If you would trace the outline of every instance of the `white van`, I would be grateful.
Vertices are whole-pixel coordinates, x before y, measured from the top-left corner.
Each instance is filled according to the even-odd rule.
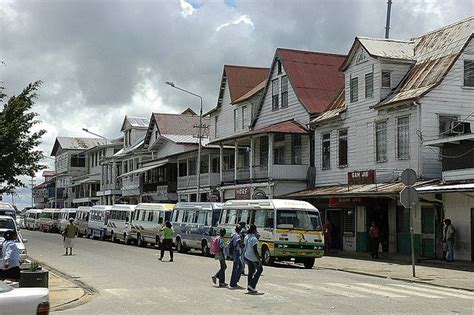
[[[44,232],[48,232],[59,231],[59,227],[60,213],[61,209],[45,208],[42,212],[40,216],[39,223],[39,230],[43,231]]]
[[[78,228],[78,235],[79,237],[84,236],[88,237],[89,236],[88,231],[88,226],[90,207],[88,206],[79,206],[76,212],[75,222]]]
[[[107,234],[107,221],[110,215],[110,211],[113,206],[103,205],[96,205],[91,207],[89,211],[88,231],[87,235],[103,240],[111,234]]]
[[[60,218],[59,225],[61,234],[62,233],[69,222],[69,219],[73,218],[74,219],[75,219],[77,210],[77,208],[62,208],[60,212]]]
[[[40,209],[30,209],[26,211],[24,219],[24,224],[26,229],[31,230],[38,230],[39,228],[39,221],[42,210]]]
[[[145,203],[141,203],[136,206],[134,215],[132,218],[131,229],[130,233],[131,237],[135,242],[137,246],[144,246],[148,243],[155,245],[160,245],[160,231],[166,221],[169,221],[175,204]]]
[[[117,242],[121,240],[126,244],[130,244],[132,241],[130,234],[131,230],[131,223],[134,212],[136,205],[126,205],[120,204],[118,205],[113,205],[110,211],[109,217],[107,221],[107,234],[110,235],[112,242]]]

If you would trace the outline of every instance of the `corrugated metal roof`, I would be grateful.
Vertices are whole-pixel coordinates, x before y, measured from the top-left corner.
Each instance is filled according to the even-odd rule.
[[[393,59],[413,60],[414,56],[414,41],[404,41],[389,39],[385,39],[362,37],[358,37],[356,38],[371,56]]]
[[[124,131],[125,125],[128,122],[132,128],[147,128],[149,124],[149,119],[147,118],[139,117],[127,116],[129,115],[125,116],[124,120],[122,124],[121,131]]]
[[[393,183],[363,184],[364,185],[345,185],[323,186],[294,193],[288,195],[288,197],[301,198],[310,198],[338,196],[366,196],[389,195],[396,195],[402,191],[405,186],[402,182],[395,182]],[[418,181],[412,186],[416,187],[434,182],[431,180],[425,180],[423,181]]]
[[[224,65],[224,74],[226,78],[230,93],[231,101],[233,103],[239,98],[256,87],[259,84],[267,78],[269,73],[269,68],[251,67],[244,66]]]
[[[153,116],[158,127],[160,134],[171,135],[191,135],[199,133],[197,129],[193,127],[199,125],[199,115],[176,114],[154,113]],[[201,122],[205,125],[209,125],[211,119],[203,117]],[[204,128],[203,133],[207,136],[208,130]]]
[[[464,192],[468,191],[470,192],[474,192],[474,183],[462,183],[448,184],[444,184],[440,183],[442,184],[431,185],[420,187],[415,189],[420,193],[426,193],[447,192]]]
[[[266,80],[264,80],[256,86],[251,90],[240,97],[233,102],[235,104],[246,100],[250,98],[265,88]]]
[[[113,155],[115,157],[117,157],[122,156],[135,150],[140,148],[144,143],[144,137],[145,136],[141,137],[134,142],[131,146],[123,148]]]
[[[198,144],[200,139],[196,136],[190,135],[168,135],[165,134],[160,136],[168,139],[173,142],[180,144]],[[203,138],[201,142],[202,142],[202,145],[206,145],[209,141],[209,139],[207,138]]]
[[[342,55],[305,51],[294,50],[278,48],[276,54],[280,59],[295,92],[299,100],[311,114],[323,112],[334,99],[344,85],[344,73],[338,70],[346,57]]]
[[[340,116],[340,114],[346,110],[345,103],[345,91],[346,90],[342,89],[338,96],[335,99],[330,105],[328,109],[320,115],[312,120],[310,123],[312,124],[317,123],[324,121],[326,121]]]
[[[412,100],[422,96],[441,83],[445,76],[459,56],[473,35],[474,29],[474,16],[453,24],[414,39],[415,47],[414,56],[415,64],[409,71],[395,91],[389,95],[376,106],[377,107],[409,100]]]
[[[70,137],[57,137],[54,145],[52,151],[51,156],[55,156],[60,148],[63,150],[85,150],[96,146],[105,144],[105,139],[99,138],[92,138]]]

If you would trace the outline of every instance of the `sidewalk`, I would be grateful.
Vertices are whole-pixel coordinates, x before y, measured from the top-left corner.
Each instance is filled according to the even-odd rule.
[[[321,268],[336,270],[360,274],[428,284],[452,288],[474,291],[474,263],[470,262],[457,262],[449,263],[441,261],[430,260],[416,261],[416,278],[412,277],[412,269],[410,257],[383,254],[379,260],[373,260],[368,253],[340,253],[325,256],[316,261],[316,265]]]

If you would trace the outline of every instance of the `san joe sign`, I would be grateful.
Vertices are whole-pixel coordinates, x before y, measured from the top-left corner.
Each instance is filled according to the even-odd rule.
[[[363,171],[356,171],[348,172],[348,183],[349,185],[362,184],[374,184],[375,182],[375,170],[365,170]]]

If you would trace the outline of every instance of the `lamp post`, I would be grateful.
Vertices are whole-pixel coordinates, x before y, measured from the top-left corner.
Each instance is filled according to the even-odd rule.
[[[172,82],[167,81],[166,84],[174,88],[199,98],[200,100],[199,126],[198,127],[198,137],[199,141],[198,148],[197,169],[197,199],[196,197],[197,202],[201,202],[200,193],[200,177],[201,157],[202,135],[202,96],[199,95],[177,86]]]
[[[107,147],[108,141],[106,137],[105,137],[90,131],[86,128],[82,128],[82,130],[88,133],[103,139],[105,140],[105,144]]]

